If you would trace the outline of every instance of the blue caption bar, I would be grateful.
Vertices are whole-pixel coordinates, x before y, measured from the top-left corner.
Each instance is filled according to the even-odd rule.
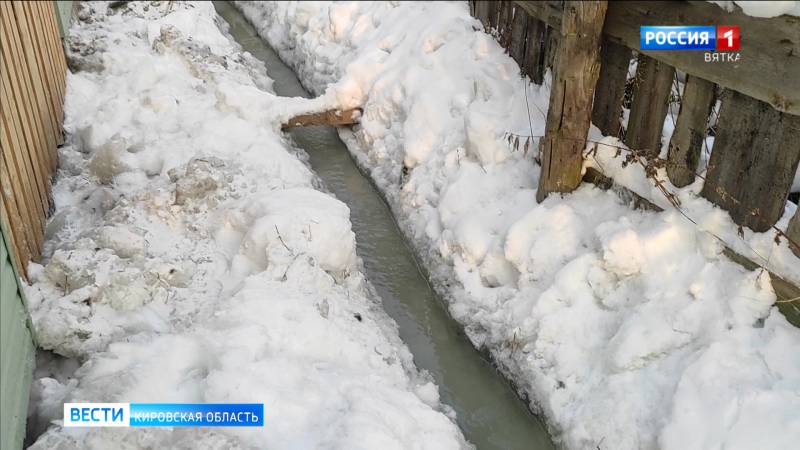
[[[243,426],[264,426],[264,404],[210,404],[156,403],[130,403],[130,426],[148,427],[165,426],[171,427],[180,426],[190,426],[194,427],[209,426],[238,427]]]
[[[711,51],[716,49],[716,27],[712,26],[640,26],[640,50],[700,50]]]

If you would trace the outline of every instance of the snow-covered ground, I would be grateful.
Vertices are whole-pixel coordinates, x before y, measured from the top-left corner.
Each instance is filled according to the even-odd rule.
[[[189,448],[193,449],[232,448],[462,448],[468,446],[448,410],[439,403],[437,387],[413,366],[412,357],[360,269],[347,206],[324,192],[301,152],[290,147],[278,132],[281,121],[290,111],[319,109],[328,100],[277,99],[263,65],[230,40],[210,3],[141,2],[110,9],[106,3],[84,3],[68,43],[72,67],[81,71],[68,75],[65,120],[68,144],[60,150],[59,176],[54,188],[56,211],[47,228],[46,265],[30,265],[33,282],[27,293],[40,347],[73,359],[65,362],[42,360],[34,381],[31,427],[50,426],[32,448]],[[264,402],[264,428],[185,429],[81,429],[60,427],[62,402]]]
[[[791,449],[800,441],[800,333],[774,308],[775,296],[767,273],[743,269],[722,254],[723,246],[711,233],[722,237],[743,253],[768,259],[770,269],[794,281],[800,280],[800,263],[772,233],[738,235],[728,215],[696,195],[698,184],[678,192],[698,227],[671,208],[662,213],[633,210],[615,194],[586,185],[567,196],[552,195],[540,205],[534,202],[539,170],[534,161],[536,142],[526,149],[507,145],[505,134],[542,135],[550,90],[522,81],[518,67],[470,15],[466,2],[236,2],[262,35],[296,71],[309,90],[334,97],[344,106],[363,106],[362,125],[340,133],[361,165],[379,186],[428,269],[438,290],[448,299],[450,311],[465,327],[474,344],[489,350],[504,372],[518,383],[544,414],[559,439],[569,449]],[[608,147],[600,146],[592,162],[660,205],[664,201],[635,165],[624,169]],[[789,206],[778,226],[784,228],[794,206]]]
[[[775,17],[786,14],[787,15],[800,16],[800,1],[791,0],[777,1],[732,1],[726,0],[724,1],[710,1],[729,11],[733,11],[735,5],[741,8],[745,14],[755,17],[768,18]]]

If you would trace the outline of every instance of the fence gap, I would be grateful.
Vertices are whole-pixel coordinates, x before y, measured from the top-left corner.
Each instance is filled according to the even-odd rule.
[[[709,163],[706,179],[701,195],[729,212],[735,223],[748,227],[757,232],[769,230],[782,215],[800,157],[800,117],[777,111],[768,104],[732,90],[726,90],[723,95],[716,139]]]
[[[612,42],[607,38],[603,38],[601,49],[601,66],[592,108],[592,121],[605,136],[620,136],[621,124],[622,103],[632,51],[625,46]]]
[[[669,144],[668,156],[667,173],[672,184],[678,187],[684,187],[694,182],[697,169],[706,133],[709,116],[715,100],[715,87],[713,83],[694,76],[688,75],[681,100],[681,104],[675,128]]]
[[[658,157],[661,147],[661,138],[664,121],[668,112],[669,100],[675,69],[671,66],[667,65],[643,54],[639,54],[632,104],[625,136],[625,144],[632,149],[642,151],[646,157]]]
[[[602,1],[588,2],[566,1],[564,7],[554,73],[544,137],[541,141],[542,167],[536,201],[542,202],[550,192],[570,192],[580,184],[583,159],[582,155],[590,124],[591,106],[594,92],[599,73],[599,57],[601,33],[608,2]]]

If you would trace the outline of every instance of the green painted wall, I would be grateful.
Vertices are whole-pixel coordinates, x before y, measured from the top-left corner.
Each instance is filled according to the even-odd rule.
[[[56,14],[58,18],[60,32],[62,38],[66,37],[69,27],[72,14],[73,6],[74,1],[65,1],[60,0],[54,1],[56,8]]]
[[[6,236],[3,232],[0,241],[0,449],[4,450],[21,449],[23,444],[30,388],[34,367],[34,355],[35,349],[32,336],[28,327],[28,317],[17,277],[8,250]]]

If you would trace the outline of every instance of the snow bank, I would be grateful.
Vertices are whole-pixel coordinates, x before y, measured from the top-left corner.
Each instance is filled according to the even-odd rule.
[[[83,3],[68,46],[71,66],[87,70],[68,75],[65,120],[67,144],[61,151],[59,178],[53,191],[57,211],[47,226],[46,264],[30,266],[33,283],[27,290],[39,345],[75,361],[56,371],[49,362],[40,367],[33,385],[32,428],[46,431],[31,448],[467,448],[451,412],[439,403],[437,387],[413,366],[412,357],[360,269],[347,206],[320,190],[320,182],[304,162],[306,155],[287,144],[277,130],[287,114],[331,106],[331,97],[310,101],[274,97],[263,65],[230,40],[210,3],[142,2],[111,9],[103,3]],[[67,402],[264,402],[266,426],[254,429],[62,429],[60,403]]]
[[[673,210],[660,213],[633,210],[614,194],[586,185],[567,196],[552,195],[540,205],[534,201],[539,172],[531,150],[505,144],[505,134],[542,135],[550,88],[530,85],[520,78],[518,67],[469,14],[466,3],[416,2],[236,2],[263,36],[296,71],[307,88],[365,108],[361,124],[352,132],[340,132],[356,158],[381,189],[428,269],[438,290],[448,299],[450,311],[464,326],[475,345],[489,350],[504,372],[518,383],[544,414],[558,439],[569,449],[628,449],[793,448],[800,436],[800,358],[795,357],[800,335],[774,307],[775,296],[767,274],[748,271],[724,257],[720,242]],[[800,265],[766,234],[747,238],[789,274],[797,277]],[[731,230],[728,215],[698,199],[692,212],[703,212],[705,230]],[[604,169],[620,160],[602,160]]]
[[[786,14],[800,17],[800,1],[711,1],[711,3],[715,3],[727,11],[733,11],[735,5],[741,8],[744,13],[753,17],[768,18],[775,17]]]

